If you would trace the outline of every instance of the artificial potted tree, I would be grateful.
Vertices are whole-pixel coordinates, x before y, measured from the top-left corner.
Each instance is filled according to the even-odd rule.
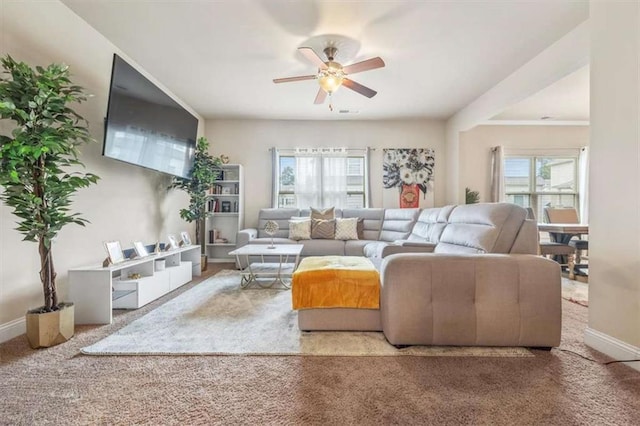
[[[4,72],[0,79],[0,118],[13,121],[15,126],[9,134],[0,135],[0,184],[3,188],[0,198],[18,218],[16,229],[24,236],[23,240],[37,242],[40,259],[40,279],[43,287],[44,303],[42,307],[28,311],[26,319],[27,335],[31,347],[35,348],[52,346],[64,342],[73,336],[74,330],[73,304],[59,302],[56,287],[56,272],[53,261],[52,251],[53,241],[63,226],[73,223],[84,226],[87,220],[70,211],[71,200],[76,191],[97,182],[98,178],[95,174],[64,170],[84,165],[79,160],[79,147],[94,140],[90,136],[86,121],[68,105],[87,100],[83,88],[72,84],[69,78],[68,66],[58,64],[33,68],[22,62],[17,62],[8,55],[0,60]]]
[[[195,221],[196,231],[196,241],[201,247],[201,269],[206,271],[207,265],[207,257],[205,247],[205,227],[204,220],[213,213],[207,210],[207,197],[208,191],[219,177],[221,170],[220,166],[221,162],[220,158],[214,157],[208,152],[209,144],[206,138],[202,137],[197,140],[193,166],[190,171],[189,178],[174,177],[172,182],[171,187],[183,190],[188,193],[190,200],[188,208],[181,209],[179,213],[181,218],[190,223]]]

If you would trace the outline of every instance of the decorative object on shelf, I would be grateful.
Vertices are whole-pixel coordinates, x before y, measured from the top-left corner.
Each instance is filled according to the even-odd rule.
[[[116,264],[121,262],[125,260],[125,258],[119,241],[109,241],[104,243],[104,245],[108,255],[109,264]]]
[[[222,201],[221,204],[221,212],[223,212],[227,213],[231,212],[231,202],[229,201]]]
[[[267,247],[270,249],[275,249],[275,246],[273,241],[273,237],[277,232],[279,230],[279,226],[277,222],[272,220],[268,220],[265,224],[265,228],[264,229],[265,233],[271,237],[271,242],[270,246]]]
[[[190,179],[174,177],[170,188],[175,188],[183,190],[189,194],[190,198],[189,207],[180,210],[180,217],[184,220],[190,223],[195,222],[196,243],[201,245],[201,261],[202,269],[206,271],[207,259],[205,248],[205,227],[204,220],[214,213],[207,210],[207,193],[211,187],[219,177],[222,171],[220,167],[222,159],[211,156],[208,151],[209,144],[206,138],[200,137],[197,142],[193,166],[190,172]]]
[[[190,246],[192,243],[189,235],[187,231],[182,231],[181,234],[181,239],[184,246]]]
[[[128,276],[129,279],[136,280],[141,278],[143,276],[139,273],[130,273]]]
[[[466,187],[465,190],[465,203],[468,204],[474,204],[479,203],[480,199],[480,196],[478,191],[471,190],[470,188]]]
[[[165,270],[166,266],[166,260],[164,259],[156,259],[154,263],[154,271],[160,271]]]
[[[139,257],[145,257],[149,255],[144,245],[141,241],[134,241],[133,244],[135,252],[135,254]]]
[[[175,249],[179,248],[179,245],[174,235],[168,235],[168,250]]]
[[[79,189],[95,184],[99,178],[93,174],[79,171],[82,164],[79,158],[80,147],[94,141],[90,135],[87,122],[74,111],[71,104],[80,103],[87,99],[83,88],[72,83],[68,66],[59,64],[33,68],[22,62],[17,62],[8,54],[0,61],[5,72],[0,77],[0,119],[14,121],[12,125],[3,123],[1,127],[7,133],[0,136],[0,184],[4,190],[0,192],[0,199],[18,218],[17,230],[24,235],[23,241],[37,242],[40,259],[40,278],[44,295],[44,306],[27,312],[26,320],[28,341],[32,348],[47,347],[64,342],[74,335],[74,314],[73,303],[59,303],[56,286],[56,274],[52,254],[53,242],[61,228],[71,223],[83,226],[89,222],[70,210],[73,197]],[[74,171],[65,171],[70,166]]]
[[[423,192],[423,200],[431,188],[433,180],[434,164],[435,164],[434,153],[433,149],[400,148],[402,149],[383,149],[383,185],[385,189],[398,188],[400,194],[399,203],[401,208],[414,208],[420,206],[420,200],[419,193]]]
[[[223,154],[219,157],[222,164],[228,164],[229,162],[229,157],[226,155]]]

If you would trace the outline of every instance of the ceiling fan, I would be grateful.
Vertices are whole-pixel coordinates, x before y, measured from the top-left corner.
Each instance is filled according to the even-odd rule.
[[[344,86],[371,99],[377,92],[350,79],[346,76],[356,73],[378,68],[385,67],[384,61],[379,57],[369,59],[349,65],[343,66],[339,63],[334,61],[337,51],[337,47],[328,46],[323,51],[327,58],[327,61],[323,61],[317,53],[310,47],[299,47],[298,50],[303,54],[305,58],[318,67],[318,74],[274,79],[273,83],[281,83],[297,81],[317,79],[320,86],[314,102],[316,104],[323,104],[327,95],[331,96],[340,86]]]

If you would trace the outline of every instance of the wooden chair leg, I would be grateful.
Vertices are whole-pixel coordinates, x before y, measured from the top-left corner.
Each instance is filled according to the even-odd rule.
[[[575,278],[575,255],[571,254],[567,256],[568,271],[569,275],[569,279],[574,280]]]

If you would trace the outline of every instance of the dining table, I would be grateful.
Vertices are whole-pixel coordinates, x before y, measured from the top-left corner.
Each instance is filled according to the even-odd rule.
[[[589,227],[588,224],[551,223],[538,223],[538,230],[542,232],[548,232],[552,241],[564,244],[568,244],[572,237],[584,235],[588,235],[589,231]]]
[[[541,232],[548,232],[551,241],[563,244],[569,244],[570,240],[575,236],[579,237],[583,235],[588,235],[589,231],[589,224],[561,223],[538,223],[538,230]],[[585,264],[576,264],[574,267],[574,272],[580,275],[585,275],[581,269],[589,266]],[[565,259],[555,259],[560,263],[566,263]]]

